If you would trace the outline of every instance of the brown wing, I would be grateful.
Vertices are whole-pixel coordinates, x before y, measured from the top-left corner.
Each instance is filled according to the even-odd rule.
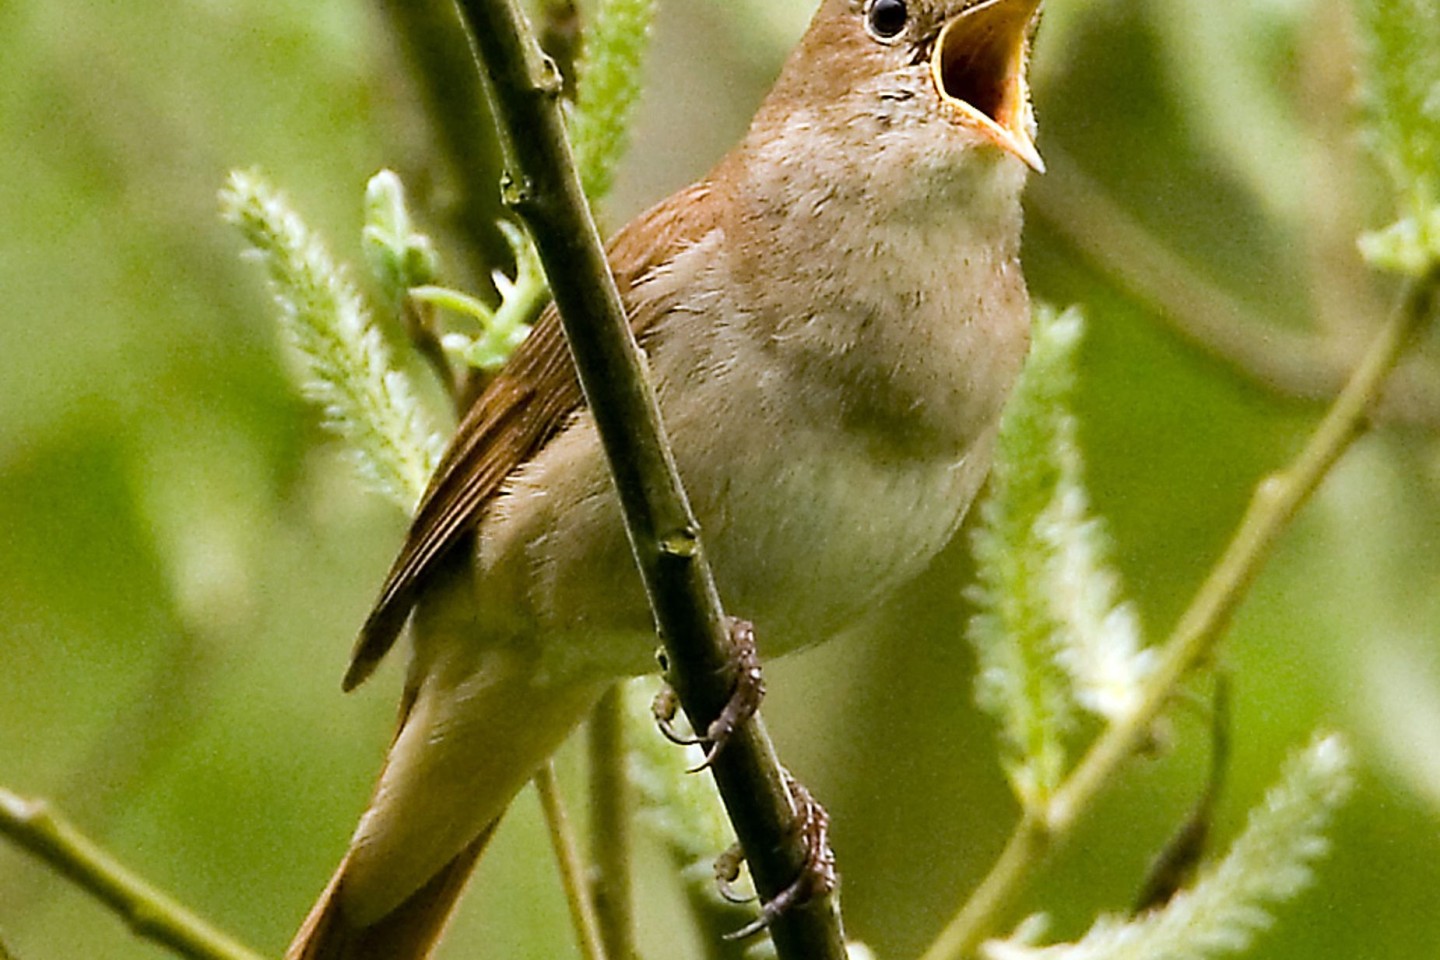
[[[434,475],[374,607],[361,630],[342,686],[348,691],[364,681],[394,643],[436,564],[467,539],[484,508],[514,469],[529,460],[555,434],[583,400],[554,306],[547,309],[511,360],[472,405],[459,426]],[[710,186],[703,181],[667,199],[629,223],[609,244],[608,256],[635,335],[641,339],[668,311],[669,303],[635,302],[634,289],[640,280],[706,234],[715,224]]]

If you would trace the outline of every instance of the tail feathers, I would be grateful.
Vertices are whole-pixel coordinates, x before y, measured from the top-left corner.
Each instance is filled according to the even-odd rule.
[[[348,860],[343,861],[320,898],[307,917],[285,955],[285,960],[422,960],[431,953],[444,931],[456,901],[478,859],[488,843],[499,821],[495,821],[484,828],[478,836],[419,889],[384,917],[366,926],[360,926],[350,921],[345,914],[342,893]]]
[[[285,956],[289,960],[417,960],[429,955],[471,870],[508,805],[600,695],[604,682],[590,680],[560,683],[540,672],[541,651],[536,643],[490,642],[477,626],[473,579],[464,563],[431,584],[414,612],[414,655],[399,728],[366,811],[356,829],[349,851]]]

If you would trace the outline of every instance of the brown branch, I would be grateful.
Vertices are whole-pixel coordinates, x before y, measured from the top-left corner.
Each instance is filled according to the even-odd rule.
[[[680,484],[656,404],[572,161],[559,102],[560,79],[553,65],[543,58],[513,0],[458,0],[482,65],[509,169],[501,195],[529,227],[546,270],[584,393],[605,449],[638,566],[669,656],[670,676],[694,729],[706,730],[729,698],[733,672],[727,621],[698,535],[698,527]],[[771,900],[798,878],[807,856],[794,801],[763,723],[758,715],[734,734],[711,768],[762,897]],[[779,956],[788,960],[840,960],[846,955],[837,901],[827,893],[782,914],[769,928]]]

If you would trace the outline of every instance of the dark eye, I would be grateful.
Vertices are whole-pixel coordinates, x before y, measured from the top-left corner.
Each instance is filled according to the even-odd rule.
[[[907,24],[908,12],[905,0],[872,0],[866,12],[866,23],[869,31],[876,39],[889,40],[900,34]]]

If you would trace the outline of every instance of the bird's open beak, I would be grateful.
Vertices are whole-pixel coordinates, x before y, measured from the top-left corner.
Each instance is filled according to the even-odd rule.
[[[1039,173],[1045,169],[1032,137],[1033,124],[1026,75],[1030,39],[1042,0],[984,0],[948,20],[936,40],[931,59],[932,77],[943,100],[958,113],[962,121],[974,127],[1001,148],[1013,154]]]

